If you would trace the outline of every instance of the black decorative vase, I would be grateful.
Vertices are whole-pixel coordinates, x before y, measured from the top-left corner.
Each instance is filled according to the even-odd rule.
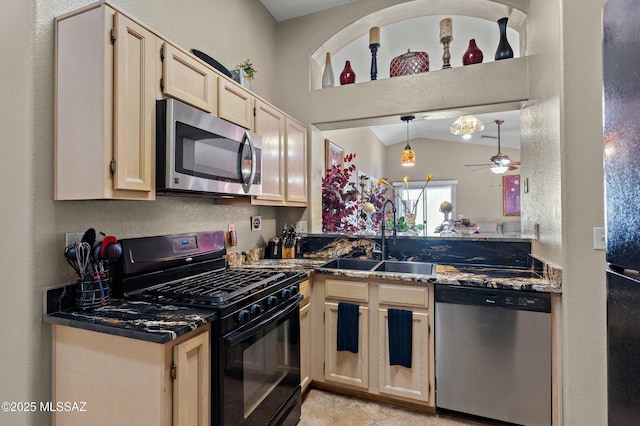
[[[499,27],[500,35],[499,45],[498,46],[495,55],[495,60],[500,60],[504,59],[513,58],[513,51],[507,39],[507,35],[506,34],[508,18],[504,17],[497,21]]]

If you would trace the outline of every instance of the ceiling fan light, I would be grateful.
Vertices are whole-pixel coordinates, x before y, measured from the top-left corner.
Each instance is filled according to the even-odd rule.
[[[473,115],[466,115],[458,118],[450,127],[450,132],[455,135],[469,135],[484,130],[484,124]]]
[[[490,168],[490,170],[495,174],[502,174],[506,172],[509,168],[510,167],[504,166],[495,166]]]
[[[401,159],[402,166],[414,166],[415,164],[415,153],[408,143],[407,144],[403,151],[402,156],[402,161]]]

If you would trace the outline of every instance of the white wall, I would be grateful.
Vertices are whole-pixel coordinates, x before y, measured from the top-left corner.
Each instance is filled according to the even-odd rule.
[[[51,401],[51,375],[50,326],[42,322],[42,292],[43,288],[73,282],[73,272],[63,259],[64,231],[85,231],[90,226],[121,238],[180,232],[225,229],[228,223],[236,223],[239,237],[239,249],[254,247],[262,234],[266,240],[276,233],[276,208],[216,206],[212,200],[165,197],[153,202],[109,201],[53,201],[53,127],[54,17],[95,2],[91,0],[32,0],[5,3],[0,25],[2,32],[0,44],[4,59],[2,86],[2,153],[3,200],[0,209],[3,225],[3,240],[0,244],[0,266],[3,272],[0,288],[0,340],[0,373],[3,378],[0,394],[1,401]],[[250,57],[258,70],[254,87],[257,94],[276,103],[276,22],[258,1],[191,0],[180,2],[165,0],[114,0],[114,4],[182,47],[203,49],[229,68]],[[0,425],[41,425],[50,423],[50,413],[0,413]],[[263,216],[263,233],[250,233],[249,217],[257,213]]]
[[[489,163],[489,158],[497,152],[497,147],[456,142],[426,139],[414,139],[409,142],[416,155],[416,164],[412,167],[401,167],[400,162],[401,154],[406,144],[404,142],[387,147],[384,157],[386,176],[393,181],[401,181],[407,174],[410,181],[424,181],[429,173],[434,175],[434,181],[441,180],[457,180],[456,201],[456,212],[465,216],[475,222],[495,222],[499,224],[506,221],[520,220],[520,217],[507,217],[503,215],[502,175],[496,175],[486,168],[480,170],[476,167],[465,167],[465,164],[484,164]],[[501,152],[509,156],[512,161],[520,161],[520,149],[502,148]],[[519,169],[505,174],[519,174]]]
[[[385,153],[385,147],[368,128],[355,128],[353,129],[347,129],[321,132],[323,137],[335,143],[343,149],[345,154],[355,153],[356,157],[352,162],[356,167],[358,171],[373,177],[378,178],[386,175],[384,159]]]

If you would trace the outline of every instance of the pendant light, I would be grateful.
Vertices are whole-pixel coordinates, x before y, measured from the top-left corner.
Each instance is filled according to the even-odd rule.
[[[415,166],[415,154],[413,150],[409,144],[409,122],[416,118],[413,114],[408,116],[404,116],[400,118],[407,123],[407,142],[406,146],[403,151],[402,156],[402,166]]]

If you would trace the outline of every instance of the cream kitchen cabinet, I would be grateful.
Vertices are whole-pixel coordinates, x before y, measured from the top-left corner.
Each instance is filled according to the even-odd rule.
[[[155,198],[155,102],[157,95],[156,71],[160,66],[160,56],[157,50],[157,37],[147,29],[105,4],[97,4],[55,19],[55,112],[56,116],[55,137],[54,200],[88,199],[126,199],[151,200]]]
[[[325,288],[324,308],[325,336],[324,379],[328,382],[334,382],[367,389],[369,384],[369,332],[368,282],[357,282],[334,279],[327,279],[324,284]],[[338,308],[340,302],[353,303],[359,305],[358,312],[358,353],[347,351],[338,351],[337,346]]]
[[[222,204],[247,204],[280,206],[307,207],[307,131],[303,125],[288,115],[260,99],[256,98],[255,108],[256,112],[254,132],[262,136],[262,195],[247,199],[221,199],[215,202]]]
[[[209,425],[210,407],[210,338],[209,325],[203,326],[167,344],[160,344],[59,325],[53,325],[53,401],[85,402],[85,413],[58,411],[54,413],[54,424],[62,425],[113,424],[128,424],[156,426],[199,426]]]
[[[290,117],[286,117],[285,126],[285,137],[286,176],[285,185],[286,201],[288,205],[295,206],[306,206],[307,202],[307,132],[304,125]]]
[[[418,407],[427,411],[435,411],[433,314],[433,285],[425,283],[421,285],[394,280],[362,279],[329,275],[315,274],[312,285],[311,311],[311,327],[312,341],[324,346],[324,350],[314,347],[311,367],[312,377],[319,387],[341,392],[369,395],[373,398],[399,402]],[[412,312],[412,347],[411,368],[389,364],[388,309],[404,309]],[[339,302],[359,304],[359,334],[358,355],[345,351],[337,351],[337,312]]]
[[[300,365],[301,385],[302,393],[305,393],[308,388],[311,381],[310,366],[311,344],[311,333],[310,324],[311,326],[310,313],[310,284],[308,279],[300,284],[300,292],[303,296],[300,309]]]
[[[429,314],[429,288],[399,284],[381,283],[377,285],[379,305],[378,315],[378,391],[382,394],[386,394],[428,403],[435,405],[434,395],[432,388],[434,373],[433,369],[434,365],[433,358],[434,350],[431,332],[431,318]],[[389,339],[388,312],[390,308],[412,310],[412,347],[411,368],[389,364]]]
[[[286,174],[285,165],[285,114],[267,103],[260,100],[256,101],[255,133],[262,136],[262,195],[255,198],[258,204],[284,204],[285,200],[285,178]]]
[[[224,78],[218,78],[218,113],[219,117],[245,128],[250,129],[254,129],[254,111],[255,97],[246,89],[232,81]]]
[[[161,50],[162,66],[161,86],[163,95],[170,96],[192,105],[214,115],[218,114],[218,75],[207,66],[194,57],[187,54],[169,43],[164,42]]]

